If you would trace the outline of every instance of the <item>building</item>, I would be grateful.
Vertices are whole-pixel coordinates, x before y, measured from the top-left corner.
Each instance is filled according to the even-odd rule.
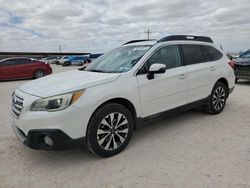
[[[71,52],[73,53],[67,52],[61,52],[63,53],[55,52],[0,52],[0,60],[3,59],[13,57],[28,57],[32,58],[39,59],[50,56],[56,56],[56,57],[60,56],[77,55],[90,55],[90,53],[77,53]]]

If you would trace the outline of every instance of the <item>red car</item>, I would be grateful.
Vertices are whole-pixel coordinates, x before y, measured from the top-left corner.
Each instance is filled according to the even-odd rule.
[[[30,78],[40,78],[44,76],[52,73],[52,69],[50,65],[44,62],[29,58],[9,58],[0,61],[0,80],[9,80],[13,79]]]

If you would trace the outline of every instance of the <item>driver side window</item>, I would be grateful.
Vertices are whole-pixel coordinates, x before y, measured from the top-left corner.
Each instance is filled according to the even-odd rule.
[[[156,63],[165,64],[167,69],[169,69],[181,66],[181,62],[179,52],[178,46],[174,45],[169,45],[171,46],[166,46],[159,49],[155,52],[153,54],[147,61],[139,71],[138,73],[141,74],[147,73],[151,65]]]

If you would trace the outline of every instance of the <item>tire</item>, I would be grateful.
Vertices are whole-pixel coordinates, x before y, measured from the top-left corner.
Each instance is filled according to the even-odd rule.
[[[65,62],[61,65],[63,66],[67,66],[71,65],[71,62]]]
[[[132,136],[134,128],[134,121],[131,112],[127,108],[122,105],[115,103],[108,103],[98,109],[92,116],[88,126],[86,138],[87,144],[89,150],[96,155],[103,157],[109,157],[117,154],[124,150],[128,144]]]
[[[35,80],[36,79],[41,78],[45,76],[45,72],[41,70],[39,70],[35,72],[34,75]]]
[[[235,83],[239,82],[238,81],[238,78],[235,78]]]
[[[218,114],[223,111],[224,108],[226,103],[227,98],[229,93],[228,94],[228,89],[225,85],[225,84],[221,82],[217,82],[214,86],[211,94],[208,100],[208,103],[206,107],[206,112],[210,114]]]

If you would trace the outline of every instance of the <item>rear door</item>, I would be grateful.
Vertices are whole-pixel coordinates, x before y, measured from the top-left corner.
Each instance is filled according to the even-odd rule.
[[[188,79],[188,75],[186,67],[182,65],[180,57],[179,48],[177,45],[172,45],[170,46],[165,46],[158,49],[153,54],[146,62],[137,74],[137,78],[141,99],[143,117],[145,117],[159,113],[180,106],[187,104]],[[155,63],[165,64],[167,68],[166,73],[156,74],[154,75],[154,79],[149,80],[147,77],[147,73],[149,69],[150,65]]]
[[[209,96],[211,92],[214,83],[214,79],[216,67],[210,56],[204,51],[203,50],[201,45],[191,44],[182,44],[181,46],[183,58],[186,67],[189,73],[189,80],[188,99],[188,103],[190,103],[198,100],[203,99]]]

